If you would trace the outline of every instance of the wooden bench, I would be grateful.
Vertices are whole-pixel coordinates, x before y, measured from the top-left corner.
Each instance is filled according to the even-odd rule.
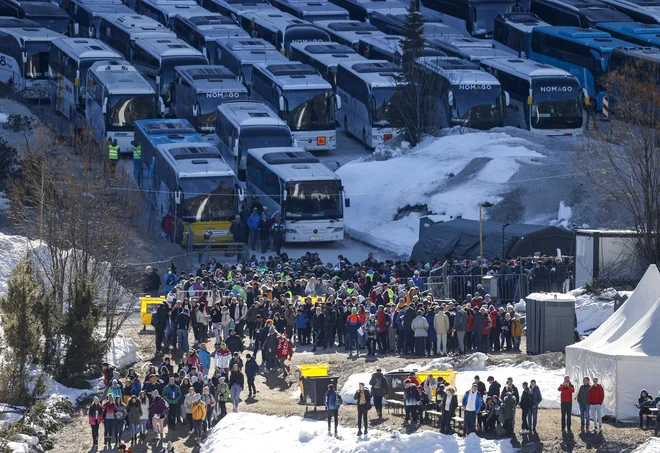
[[[455,432],[456,428],[457,424],[459,428],[464,424],[464,420],[462,417],[456,416],[454,417],[452,417],[452,428]]]
[[[391,410],[395,415],[403,415],[404,413],[404,403],[401,401],[389,399],[384,400],[386,401],[388,409],[388,414]]]
[[[425,418],[428,420],[432,419],[436,420],[436,424],[439,424],[442,416],[442,413],[438,411],[432,410],[426,410],[425,413]]]

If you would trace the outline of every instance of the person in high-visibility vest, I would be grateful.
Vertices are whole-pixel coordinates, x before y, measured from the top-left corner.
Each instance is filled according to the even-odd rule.
[[[118,161],[119,157],[119,146],[117,145],[117,141],[116,139],[112,140],[108,139],[108,157],[110,161],[115,163]]]
[[[141,186],[142,162],[141,161],[142,149],[140,144],[133,143],[133,151],[134,173],[135,179],[138,187],[142,187]]]

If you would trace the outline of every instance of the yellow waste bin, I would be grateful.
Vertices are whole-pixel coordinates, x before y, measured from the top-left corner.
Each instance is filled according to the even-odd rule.
[[[298,368],[301,375],[300,384],[301,394],[301,398],[304,393],[304,386],[302,378],[319,377],[324,377],[328,376],[329,368],[329,364],[322,364],[309,364],[299,365]]]
[[[146,296],[140,298],[141,313],[140,314],[141,323],[143,326],[143,331],[147,325],[151,325],[152,316],[157,310],[159,305],[165,301],[165,296],[155,297]]]

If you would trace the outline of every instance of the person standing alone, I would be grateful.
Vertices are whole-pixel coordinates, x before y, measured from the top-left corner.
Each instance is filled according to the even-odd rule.
[[[575,390],[570,380],[570,376],[565,376],[563,383],[559,386],[558,390],[560,393],[561,415],[561,420],[562,432],[565,432],[567,428],[570,433],[571,429],[571,417],[573,394]]]
[[[604,390],[602,385],[600,385],[598,378],[593,377],[593,385],[589,391],[588,401],[589,403],[591,418],[593,421],[594,428],[593,433],[602,432],[602,405],[604,401]]]
[[[368,433],[368,423],[367,414],[371,407],[371,396],[369,390],[366,389],[364,383],[359,383],[359,390],[355,393],[354,398],[358,406],[358,431],[357,435],[360,436],[362,435],[362,426],[364,423],[364,434],[367,435]]]

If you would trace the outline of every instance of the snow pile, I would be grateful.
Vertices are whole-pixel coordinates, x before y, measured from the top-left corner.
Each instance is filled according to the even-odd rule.
[[[139,347],[135,340],[120,335],[113,339],[103,361],[105,361],[117,367],[122,368],[136,363],[142,360],[138,352]]]
[[[550,222],[551,225],[561,227],[568,229],[572,229],[571,228],[570,220],[572,216],[572,209],[564,203],[563,199],[560,203],[558,213],[557,219]]]
[[[339,393],[342,398],[344,404],[356,404],[354,397],[355,392],[359,389],[359,383],[364,383],[369,389],[369,383],[371,376],[375,371],[375,367],[368,371],[361,373],[357,373],[349,376],[349,378],[343,384]]]
[[[519,302],[515,303],[514,308],[516,312],[526,312],[526,302],[524,299],[520,299]]]
[[[458,216],[469,219],[478,219],[478,203],[488,201],[496,204],[508,189],[508,181],[519,169],[522,163],[542,158],[542,154],[531,150],[537,145],[523,138],[517,138],[505,133],[474,132],[467,135],[461,134],[427,139],[411,150],[397,150],[390,159],[379,161],[372,158],[361,159],[348,163],[337,170],[351,202],[351,207],[345,210],[345,226],[348,233],[355,238],[384,249],[403,255],[409,255],[418,238],[419,212],[434,214],[434,221],[449,220]],[[400,209],[411,213],[399,217]]]
[[[492,453],[511,453],[515,451],[509,439],[497,441],[482,439],[473,434],[465,438],[450,436],[428,431],[409,435],[396,433],[391,434],[373,430],[365,437],[357,437],[355,428],[339,428],[339,438],[327,435],[327,425],[325,421],[316,421],[294,417],[277,417],[247,413],[230,413],[216,425],[201,448],[201,453],[223,453],[227,451],[262,451],[266,445],[269,453],[395,453],[404,452],[427,453],[467,453],[471,452]]]
[[[89,395],[97,393],[94,389],[82,389],[70,388],[56,381],[46,374],[44,377],[44,381],[46,389],[43,396],[46,401],[46,405],[50,406],[58,401],[59,399],[64,398],[68,399],[73,404],[74,408],[79,400]],[[38,376],[40,372],[37,368],[33,368],[30,373],[34,380]]]
[[[576,298],[576,312],[578,332],[583,335],[587,335],[591,333],[607,320],[614,313],[614,302],[600,299],[592,294],[584,294]]]
[[[656,453],[660,452],[660,438],[656,437],[650,437],[647,441],[632,452],[633,453]]]
[[[0,113],[0,123],[4,124],[5,123],[8,121],[8,115],[3,113]]]

